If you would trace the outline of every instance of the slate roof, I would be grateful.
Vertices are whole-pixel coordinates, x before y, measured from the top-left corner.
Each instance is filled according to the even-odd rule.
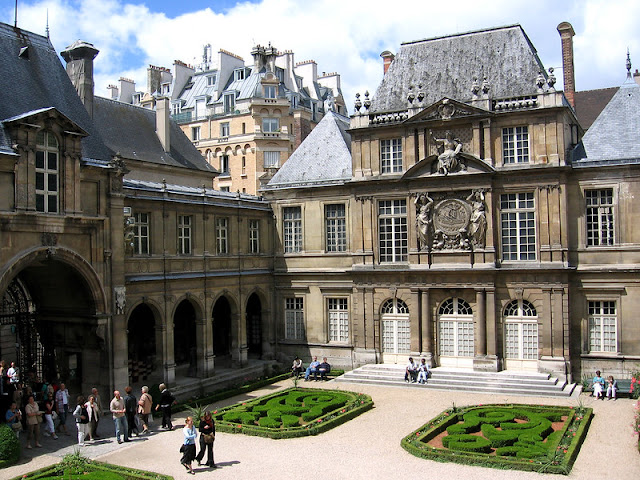
[[[424,104],[429,105],[445,97],[464,102],[472,100],[472,86],[475,76],[481,85],[485,75],[490,85],[490,98],[505,98],[530,95],[536,95],[537,89],[535,82],[538,75],[544,68],[533,45],[520,25],[507,26],[403,43],[400,48],[372,99],[370,112],[406,110],[409,105],[407,100],[410,85],[416,95],[420,90],[425,93]]]
[[[322,119],[278,171],[264,188],[266,190],[288,187],[322,185],[344,182],[351,179],[352,166],[351,161],[351,136],[347,131],[350,119],[330,110]]]
[[[48,38],[0,22],[0,89],[0,151],[12,151],[9,137],[2,124],[3,121],[23,114],[53,107],[90,134],[82,140],[84,157],[92,160],[109,161],[114,154],[104,144],[88,113],[77,94],[58,56]],[[22,47],[28,47],[26,56],[18,57]]]
[[[618,91],[619,87],[610,87],[608,88],[598,89],[583,91],[578,91],[574,93],[575,110],[577,118],[580,124],[585,131],[589,128],[608,103],[612,98],[614,94]]]
[[[101,133],[105,143],[112,151],[120,153],[122,157],[151,163],[171,166],[184,167],[210,172],[217,172],[203,157],[174,121],[170,120],[170,153],[165,152],[156,133],[156,111],[100,97],[94,97],[94,115],[93,120]]]
[[[627,163],[640,161],[640,86],[629,76],[590,127],[573,153],[574,163],[578,166]]]

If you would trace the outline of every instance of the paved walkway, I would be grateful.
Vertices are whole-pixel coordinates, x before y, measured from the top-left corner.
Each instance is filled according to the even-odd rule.
[[[557,475],[543,475],[532,472],[509,471],[428,461],[414,457],[399,447],[402,438],[454,403],[459,406],[480,403],[509,403],[513,402],[577,406],[581,400],[585,406],[594,407],[595,415],[589,433],[568,479],[593,479],[593,472],[600,472],[608,478],[619,480],[637,480],[640,476],[640,455],[637,450],[637,437],[633,436],[631,426],[634,410],[634,400],[598,401],[583,394],[579,399],[556,399],[539,397],[514,397],[454,392],[432,391],[401,387],[382,387],[330,382],[321,384],[317,382],[308,386],[341,389],[366,393],[372,396],[375,404],[374,409],[336,428],[317,436],[283,440],[219,433],[216,438],[214,454],[219,468],[215,470],[195,466],[196,477],[213,477],[221,479],[281,479],[312,480],[335,479],[362,480],[404,478],[466,478],[494,480],[563,478]],[[113,423],[109,417],[101,421],[99,432],[104,438],[81,448],[84,455],[101,461],[165,473],[177,479],[192,478],[179,463],[182,438],[181,428],[168,432],[157,432],[149,436],[134,438],[131,443],[116,444],[113,434]],[[8,479],[59,461],[62,456],[73,451],[75,436],[61,436],[59,440],[43,438],[41,449],[24,450],[24,459],[20,464],[0,471],[0,479]],[[262,395],[291,385],[291,381],[283,381],[260,390],[214,404],[215,408]],[[175,417],[174,426],[183,427],[185,413]],[[152,428],[160,427],[157,421]]]

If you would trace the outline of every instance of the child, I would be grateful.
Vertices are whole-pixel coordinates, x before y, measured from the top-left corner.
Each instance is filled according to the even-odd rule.
[[[609,400],[613,397],[614,400],[616,400],[616,394],[618,389],[617,382],[612,375],[607,378],[607,392],[606,390],[607,399]]]
[[[418,367],[418,383],[422,384],[426,384],[427,383],[427,379],[429,375],[429,369],[424,358],[423,358],[420,363]]]

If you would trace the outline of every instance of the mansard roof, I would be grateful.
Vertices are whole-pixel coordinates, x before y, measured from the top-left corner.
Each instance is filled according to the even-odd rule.
[[[48,38],[0,22],[0,108],[0,151],[12,151],[9,137],[1,122],[7,119],[43,109],[53,108],[72,121],[89,135],[82,140],[84,158],[105,161],[109,161],[114,154],[103,143],[97,130],[71,82],[58,56]]]
[[[474,77],[481,85],[485,76],[490,86],[489,95],[493,98],[506,98],[537,94],[536,78],[544,69],[535,49],[521,26],[516,24],[507,26],[403,43],[372,99],[371,112],[404,110],[410,106],[407,99],[410,93],[420,91],[425,93],[424,104],[432,104],[445,96],[465,103],[471,100]]]
[[[94,97],[94,115],[93,120],[101,132],[105,143],[112,151],[117,152],[125,159],[130,159],[170,166],[182,167],[215,173],[216,171],[203,157],[174,121],[170,119],[170,142],[171,148],[169,153],[165,152],[156,133],[156,111],[100,97]]]
[[[574,152],[574,164],[578,166],[627,163],[640,161],[640,86],[629,76],[593,123]]]
[[[323,185],[343,182],[351,179],[351,137],[347,130],[349,126],[349,119],[335,112],[329,111],[278,171],[263,189],[268,190],[289,187]]]

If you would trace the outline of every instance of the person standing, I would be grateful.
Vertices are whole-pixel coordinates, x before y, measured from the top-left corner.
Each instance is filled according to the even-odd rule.
[[[149,390],[148,386],[143,386],[141,389],[142,394],[138,402],[138,412],[141,418],[143,429],[142,434],[149,434],[149,415],[151,414],[152,404],[152,398],[148,391]]]
[[[200,436],[199,439],[200,450],[196,458],[200,467],[206,448],[207,452],[207,460],[206,465],[212,468],[217,468],[214,462],[213,447],[215,439],[215,423],[209,411],[206,411],[200,422],[199,429]]]
[[[98,409],[97,404],[93,395],[89,395],[88,399],[85,405],[88,415],[89,423],[88,430],[88,438],[94,440],[98,438],[96,432],[97,425]]]
[[[67,415],[69,410],[69,393],[64,383],[61,383],[59,388],[55,396],[56,406],[60,422],[59,428],[63,430],[65,435],[70,435],[67,429],[66,424]]]
[[[10,367],[7,371],[7,376],[9,379],[10,384],[15,388],[19,381],[18,369],[15,365],[15,362],[11,362]]]
[[[5,362],[4,360],[0,360],[0,395],[4,395],[5,380],[6,374],[6,367]]]
[[[94,398],[94,402],[96,405],[96,411],[95,426],[93,427],[92,436],[95,439],[100,438],[97,432],[98,426],[102,413],[103,404],[101,400],[101,397],[98,392],[97,388],[94,387],[91,394]]]
[[[45,409],[44,413],[45,425],[43,434],[46,436],[52,435],[53,439],[58,439],[58,437],[55,430],[53,418],[53,413],[55,410],[55,401],[52,393],[48,393],[44,405]]]
[[[122,443],[121,436],[122,434],[125,442],[129,442],[127,420],[125,414],[126,412],[124,400],[120,395],[120,392],[116,390],[114,393],[114,397],[110,403],[110,410],[112,414],[115,426],[115,431],[118,444]]]
[[[125,413],[127,421],[128,429],[128,438],[131,438],[133,432],[135,429],[136,436],[139,436],[139,432],[136,420],[137,400],[135,396],[133,395],[131,386],[127,386],[125,389],[126,395],[124,398],[125,406]]]
[[[79,446],[85,446],[84,440],[88,433],[89,427],[89,414],[85,405],[85,398],[81,395],[77,397],[77,405],[73,413],[77,427],[78,443]]]
[[[43,447],[39,442],[40,438],[40,432],[39,425],[42,421],[42,413],[39,409],[38,405],[35,401],[33,395],[29,395],[27,404],[25,407],[25,412],[27,419],[27,425],[28,431],[27,444],[26,449],[32,449],[31,442],[32,437],[35,437],[35,447]]]
[[[161,391],[161,396],[159,404],[156,407],[156,412],[160,407],[163,415],[162,420],[162,428],[166,428],[168,431],[173,429],[171,418],[171,409],[172,405],[176,403],[175,397],[172,395],[164,383],[160,383],[159,388]]]
[[[195,441],[197,436],[197,432],[193,424],[193,418],[189,415],[186,419],[185,426],[183,429],[184,440],[181,449],[183,455],[181,459],[181,463],[191,475],[195,474],[191,465],[196,455],[196,450]]]

